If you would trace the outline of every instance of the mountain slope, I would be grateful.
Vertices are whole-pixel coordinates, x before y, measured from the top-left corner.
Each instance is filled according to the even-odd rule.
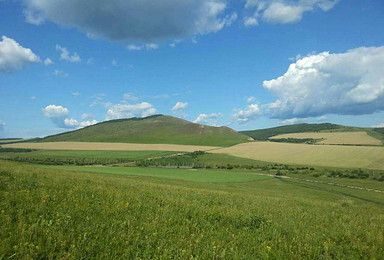
[[[197,145],[220,146],[229,146],[248,141],[248,137],[229,128],[225,127],[216,127],[206,126],[189,122],[178,118],[162,115],[149,116],[151,117],[113,120],[104,122],[78,130],[61,134],[46,137],[40,140],[43,142],[62,142],[66,141],[77,142],[117,142],[121,143],[172,144]]]

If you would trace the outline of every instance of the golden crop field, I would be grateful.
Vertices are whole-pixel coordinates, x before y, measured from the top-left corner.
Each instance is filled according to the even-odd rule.
[[[373,169],[384,169],[384,147],[346,146],[324,145],[293,144],[289,143],[265,142],[254,142],[236,145],[231,147],[214,150],[209,152],[216,153],[223,153],[235,156],[252,159],[264,161],[288,164],[297,165],[325,166],[332,167],[364,168]]]
[[[170,151],[191,152],[199,150],[204,151],[216,149],[220,147],[206,146],[178,145],[168,144],[147,144],[125,143],[108,143],[86,142],[45,142],[43,143],[19,143],[4,145],[1,147],[8,148],[23,148],[32,149],[55,150],[85,150],[87,151],[92,150],[101,151],[99,150],[122,151]]]
[[[302,139],[308,138],[319,139],[325,139],[317,143],[322,144],[343,144],[354,145],[352,144],[359,145],[382,145],[381,141],[375,138],[370,136],[365,132],[309,132],[307,133],[295,133],[279,135],[271,137],[271,139],[291,138]]]

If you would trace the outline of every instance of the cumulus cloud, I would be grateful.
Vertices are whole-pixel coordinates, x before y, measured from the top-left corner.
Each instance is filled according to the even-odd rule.
[[[79,122],[79,121],[75,119],[67,118],[70,112],[68,108],[61,106],[53,105],[49,105],[43,109],[43,113],[45,117],[49,118],[54,124],[60,128],[69,128],[67,129],[81,128],[92,125],[99,123],[95,120],[85,121]]]
[[[65,122],[67,115],[68,117],[69,112],[68,108],[66,108],[62,106],[57,106],[52,104],[47,106],[43,109],[43,113],[45,117],[49,118],[54,124],[61,128],[65,128],[67,127]]]
[[[246,10],[253,12],[253,15],[247,16],[244,20],[244,26],[254,26],[258,25],[258,19],[262,19],[264,22],[282,24],[294,23],[302,20],[303,14],[306,12],[314,11],[319,9],[323,11],[327,11],[333,8],[340,0],[295,0],[291,1],[275,0],[247,0],[245,7]]]
[[[184,102],[178,102],[172,107],[172,111],[178,111],[186,109],[189,104],[190,103]]]
[[[33,63],[37,63],[41,62],[40,58],[35,54],[33,53],[31,49],[25,48],[18,43],[14,40],[5,36],[2,36],[2,41],[0,41],[0,72],[7,73],[11,73],[17,70],[24,68],[28,64]]]
[[[4,131],[5,126],[5,122],[1,120],[0,121],[0,131]]]
[[[142,103],[132,105],[130,104],[119,104],[113,105],[108,109],[106,117],[106,120],[109,120],[125,118],[140,117],[145,117],[156,114],[157,112],[156,108],[154,108],[152,104],[146,102],[142,102]]]
[[[87,121],[79,122],[78,120],[74,119],[66,119],[65,118],[64,123],[67,128],[82,128],[93,125],[97,124],[99,122],[96,120]]]
[[[209,125],[214,126],[218,126],[218,119],[223,116],[219,113],[213,113],[209,114],[200,114],[193,122],[195,123]]]
[[[305,118],[290,118],[292,119],[281,120],[283,121],[278,121],[279,124],[286,125],[292,125],[296,124],[305,123],[307,122],[307,119]]]
[[[50,118],[61,118],[66,117],[69,113],[69,112],[68,108],[62,107],[64,106],[49,105],[43,109],[44,115],[45,117]]]
[[[63,47],[59,45],[56,45],[56,50],[60,52],[60,60],[69,61],[67,62],[76,63],[81,62],[81,60],[80,56],[76,53],[75,53],[71,55],[67,48]]]
[[[244,109],[243,110],[239,109],[235,110],[235,111],[232,116],[233,121],[234,121],[241,124],[244,123],[257,119],[262,113],[260,109],[258,104],[250,104]]]
[[[368,48],[359,48],[350,50],[345,53],[333,54],[326,52],[305,57],[291,64],[285,74],[275,79],[263,82],[263,87],[278,99],[274,102],[266,105],[265,108],[271,117],[283,119],[292,118],[302,118],[320,116],[327,114],[354,115],[368,114],[384,110],[384,47],[372,47]]]
[[[160,1],[146,0],[132,0],[128,1],[116,0],[100,0],[96,2],[91,0],[24,0],[26,20],[31,23],[36,24],[40,24],[45,20],[49,20],[61,25],[78,28],[92,38],[103,38],[116,41],[141,42],[146,43],[166,39],[179,39],[196,35],[216,32],[229,25],[237,18],[236,14],[226,14],[227,5],[226,0],[164,0]]]

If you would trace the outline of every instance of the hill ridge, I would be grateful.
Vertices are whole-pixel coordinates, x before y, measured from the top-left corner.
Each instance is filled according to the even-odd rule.
[[[229,146],[249,141],[247,136],[227,127],[218,127],[199,124],[175,117],[166,115],[159,114],[141,118],[137,118],[119,119],[106,121],[90,126],[72,131],[49,136],[39,140],[39,142],[61,142],[65,141],[78,142],[99,142],[132,143],[165,144],[200,145],[217,146]]]

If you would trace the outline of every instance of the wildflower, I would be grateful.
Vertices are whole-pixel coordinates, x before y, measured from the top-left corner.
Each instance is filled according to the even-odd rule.
[[[270,246],[266,246],[266,247],[269,252],[272,248]]]

